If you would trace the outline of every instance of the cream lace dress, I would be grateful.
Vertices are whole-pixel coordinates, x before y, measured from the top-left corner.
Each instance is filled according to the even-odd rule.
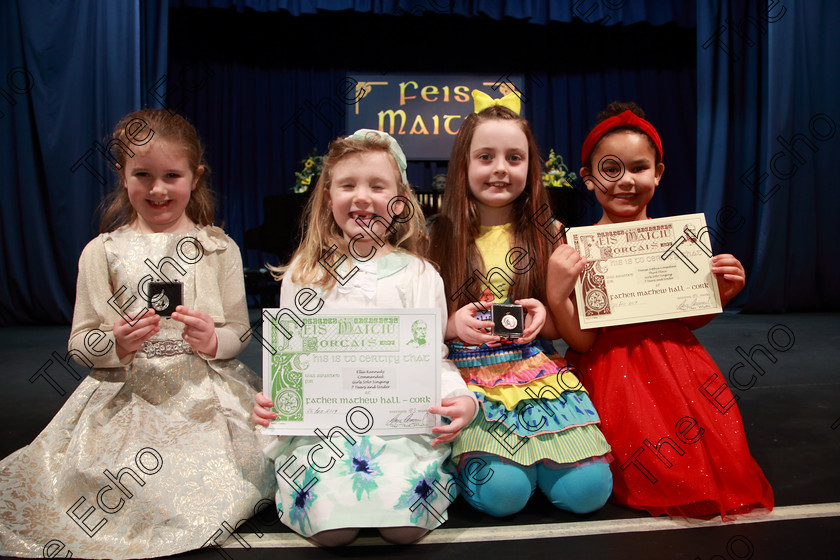
[[[30,445],[15,452],[0,462],[0,555],[33,557],[66,556],[89,558],[144,558],[175,554],[226,540],[228,529],[270,504],[274,488],[271,465],[260,452],[265,444],[249,420],[253,394],[260,388],[256,374],[233,358],[245,346],[239,339],[249,329],[239,249],[218,227],[204,227],[187,234],[139,234],[126,226],[92,240],[82,253],[70,348],[95,366],[51,422]],[[162,318],[160,331],[137,352],[119,361],[113,342],[112,327],[120,307],[131,317],[147,305],[138,285],[162,263],[161,270],[169,279],[183,281],[184,304],[213,316],[220,347],[214,359],[195,354],[181,338],[182,324]]]

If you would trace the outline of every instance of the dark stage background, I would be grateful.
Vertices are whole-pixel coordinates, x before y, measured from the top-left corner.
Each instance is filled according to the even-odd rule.
[[[193,121],[205,141],[218,200],[217,219],[242,248],[246,267],[277,261],[277,256],[245,249],[244,232],[263,223],[262,197],[290,192],[300,160],[347,130],[336,85],[352,73],[458,72],[525,76],[525,116],[530,120],[544,156],[553,147],[577,172],[580,146],[598,111],[612,100],[633,100],[643,106],[663,138],[666,173],[648,212],[652,217],[702,211],[716,232],[715,251],[736,253],[747,269],[748,286],[730,307],[758,313],[839,309],[840,253],[835,242],[840,199],[833,166],[840,154],[835,124],[839,121],[840,4],[827,0],[731,0],[702,1],[613,0],[449,1],[277,0],[0,1],[0,231],[0,325],[70,322],[78,257],[84,244],[97,234],[99,200],[114,184],[114,173],[98,151],[121,116],[144,105],[177,109]],[[446,161],[411,162],[408,179],[420,189],[429,189],[434,174],[445,171]],[[579,221],[589,224],[598,217],[594,204]]]

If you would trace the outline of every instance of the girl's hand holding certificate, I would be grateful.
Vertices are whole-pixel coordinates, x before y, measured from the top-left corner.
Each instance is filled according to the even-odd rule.
[[[573,247],[565,243],[561,243],[554,251],[549,260],[547,277],[552,279],[549,283],[550,292],[556,294],[558,300],[564,299],[569,297],[574,289],[576,281],[584,269],[586,261]]]
[[[721,254],[712,257],[711,267],[711,271],[715,276],[720,294],[721,301],[721,305],[724,306],[744,288],[745,284],[745,271],[739,260],[731,254]]]
[[[461,396],[453,398],[442,398],[440,406],[432,406],[428,408],[429,413],[441,415],[450,419],[452,423],[432,428],[432,433],[442,434],[432,441],[432,445],[450,442],[457,438],[463,428],[469,424],[475,414],[476,406],[475,402],[468,397]],[[277,415],[271,409],[275,404],[261,392],[256,394],[254,398],[255,402],[252,415],[252,420],[255,424],[268,427],[271,420],[277,419]]]
[[[254,397],[255,402],[251,418],[254,423],[261,426],[268,427],[271,420],[277,419],[277,414],[272,411],[274,404],[272,401],[261,392],[259,392]]]

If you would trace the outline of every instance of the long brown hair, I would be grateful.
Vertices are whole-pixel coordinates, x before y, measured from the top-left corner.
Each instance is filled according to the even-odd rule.
[[[185,152],[191,171],[195,174],[201,165],[204,169],[197,182],[196,187],[191,193],[185,212],[194,223],[205,226],[213,225],[214,219],[215,198],[209,182],[210,170],[205,160],[204,147],[195,128],[183,117],[163,109],[150,109],[146,108],[129,114],[123,117],[114,129],[111,145],[111,152],[117,163],[118,185],[106,197],[101,204],[102,216],[100,223],[100,232],[108,232],[130,223],[136,218],[136,210],[131,206],[125,186],[125,170],[127,159],[139,150],[147,150],[162,139],[180,146]]]
[[[507,271],[514,281],[509,290],[510,300],[533,297],[545,301],[545,273],[552,248],[551,243],[530,219],[550,204],[541,179],[541,162],[535,141],[527,121],[505,107],[492,106],[477,114],[470,114],[461,126],[456,136],[450,160],[441,213],[436,219],[431,230],[429,258],[437,264],[444,282],[450,313],[475,300],[463,291],[455,297],[461,286],[471,278],[474,270],[487,272],[475,243],[480,224],[477,203],[468,186],[468,170],[470,159],[470,147],[476,127],[489,120],[513,120],[519,125],[526,137],[528,145],[528,169],[526,185],[522,193],[513,203],[513,246],[526,250],[528,259],[533,259],[531,268],[519,275],[514,271]],[[545,222],[545,214],[540,214],[536,221]]]
[[[393,165],[397,186],[397,195],[402,197],[406,206],[393,222],[385,241],[396,249],[420,257],[425,251],[427,238],[423,230],[424,218],[420,206],[409,185],[402,181],[397,163],[389,148],[388,140],[373,133],[363,137],[337,138],[331,144],[320,175],[307,203],[301,221],[303,225],[301,243],[290,260],[296,262],[291,278],[294,283],[312,285],[328,289],[334,287],[335,279],[319,262],[323,255],[334,246],[338,249],[328,260],[331,264],[337,262],[340,254],[350,257],[348,243],[328,206],[329,194],[332,178],[332,170],[337,163],[348,156],[370,152],[385,152]],[[289,268],[288,264],[280,267],[268,266],[276,280],[281,280]]]

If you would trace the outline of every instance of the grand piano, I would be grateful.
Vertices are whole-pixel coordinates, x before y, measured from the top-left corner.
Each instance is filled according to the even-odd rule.
[[[304,207],[309,198],[309,192],[265,196],[263,200],[264,222],[257,227],[245,231],[245,249],[257,250],[276,255],[276,263],[283,264],[288,262],[300,241],[300,222]],[[247,296],[252,296],[249,300],[249,306],[253,306],[254,297],[259,301],[259,307],[268,308],[279,306],[280,283],[273,280],[269,271],[264,268],[251,268],[246,267],[244,271]]]
[[[264,220],[262,224],[245,232],[245,249],[258,250],[271,253],[277,256],[280,263],[286,263],[292,255],[300,240],[300,220],[305,205],[309,198],[309,192],[264,196],[263,205]]]

